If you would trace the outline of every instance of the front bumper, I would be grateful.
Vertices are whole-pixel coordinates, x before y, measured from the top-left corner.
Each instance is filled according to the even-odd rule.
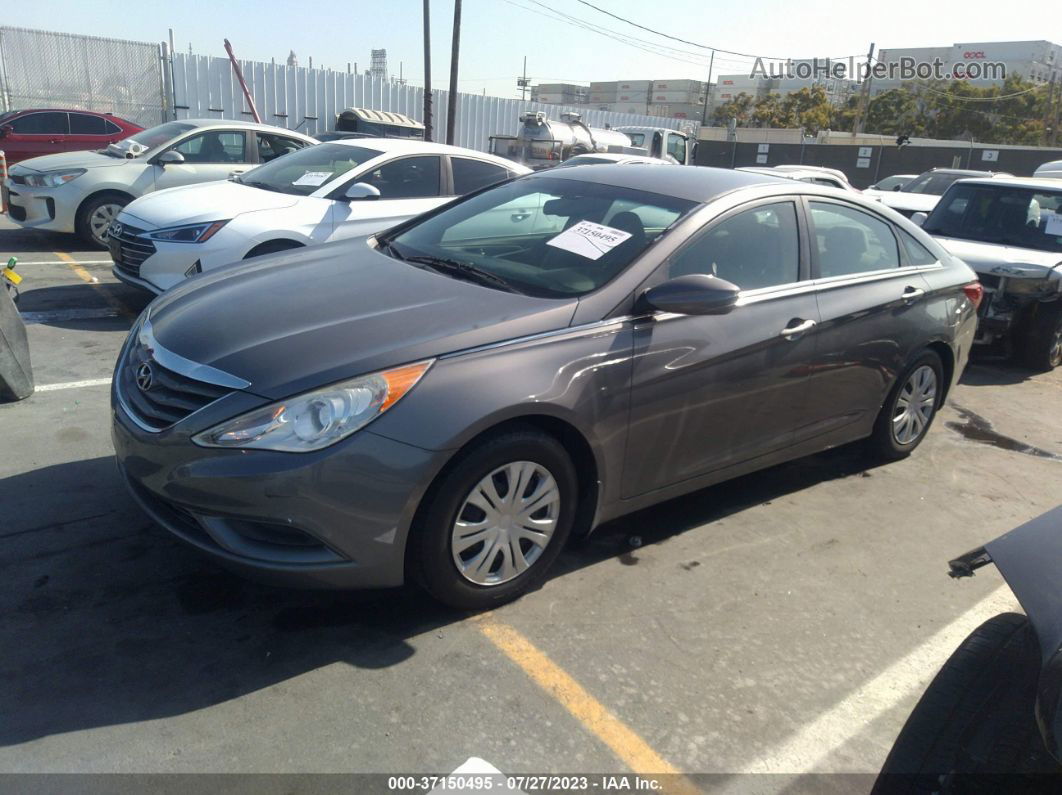
[[[75,216],[80,193],[72,187],[76,180],[57,188],[39,188],[15,183],[9,178],[4,183],[4,192],[7,198],[8,216],[12,221],[24,227],[66,233],[75,233]]]
[[[424,491],[448,457],[444,452],[428,451],[362,431],[325,450],[307,454],[200,448],[189,437],[205,426],[210,407],[161,432],[147,432],[134,423],[112,393],[112,438],[120,472],[137,502],[159,524],[224,565],[250,577],[280,585],[316,588],[366,588],[398,586],[403,582],[406,540],[413,515]]]

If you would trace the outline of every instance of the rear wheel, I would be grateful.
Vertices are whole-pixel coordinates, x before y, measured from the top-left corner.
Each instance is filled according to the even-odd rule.
[[[940,402],[943,389],[942,364],[939,355],[928,350],[923,353],[901,374],[885,402],[876,422],[870,444],[875,454],[890,460],[897,460],[906,457],[921,443],[929,429]]]
[[[1020,356],[1024,364],[1039,371],[1050,371],[1062,364],[1062,300],[1047,304],[1039,304],[1035,306],[1035,312],[1029,321]]]
[[[75,222],[75,228],[78,235],[86,242],[98,248],[107,248],[108,230],[117,217],[122,208],[132,200],[128,197],[121,194],[101,194],[85,201],[79,208]]]
[[[245,255],[244,259],[260,256],[303,247],[301,243],[289,240],[274,240],[260,244],[254,248]]]
[[[509,601],[540,585],[567,539],[574,517],[578,492],[576,471],[562,445],[553,437],[530,429],[505,432],[476,445],[429,490],[415,529],[411,561],[422,584],[434,598],[460,609],[485,609]]]

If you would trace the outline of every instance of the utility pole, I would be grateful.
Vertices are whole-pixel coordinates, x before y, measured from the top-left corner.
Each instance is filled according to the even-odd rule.
[[[704,105],[702,112],[701,127],[706,126],[707,122],[707,116],[709,103],[711,96],[711,80],[714,63],[715,50],[712,50],[710,58],[706,88]]]
[[[1051,133],[1049,139],[1049,146],[1056,146],[1058,134],[1058,129],[1060,121],[1060,106],[1062,106],[1062,89],[1056,92],[1051,128]],[[1058,72],[1054,72],[1053,78],[1057,79]]]
[[[424,50],[424,95],[423,122],[425,127],[424,136],[425,141],[432,141],[432,99],[431,76],[430,45],[430,13],[429,6],[430,0],[423,0],[423,28]]]
[[[527,80],[527,58],[525,54],[523,58],[523,67],[521,80],[519,81],[521,90],[521,100],[522,102],[526,100],[526,92],[528,83]]]
[[[1047,145],[1049,137],[1047,131],[1050,126],[1052,121],[1055,101],[1056,73],[1052,70],[1045,107],[1043,121],[1044,132],[1041,141],[1041,145]],[[1051,138],[1055,132],[1052,130]]]
[[[869,101],[870,87],[872,79],[871,74],[873,63],[875,45],[872,41],[870,45],[867,56],[867,73],[862,85],[861,89],[858,113],[853,128],[852,136],[854,137],[863,132],[869,107]]]
[[[446,141],[447,145],[453,145],[457,111],[458,74],[460,37],[461,0],[455,0],[454,11],[450,79],[450,86],[448,104]]]

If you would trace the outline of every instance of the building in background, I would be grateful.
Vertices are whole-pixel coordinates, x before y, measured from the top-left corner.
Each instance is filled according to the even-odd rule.
[[[542,83],[531,87],[531,101],[553,104],[566,105],[585,105],[589,103],[589,86],[567,83]]]
[[[1006,65],[1006,76],[1018,76],[1027,81],[1039,84],[1048,83],[1054,74],[1056,81],[1062,78],[1062,46],[1045,40],[1033,41],[987,42],[966,42],[937,47],[881,49],[877,59],[886,64],[900,64],[905,57],[917,62],[931,62],[938,58],[947,72],[956,64],[966,64],[996,62]],[[897,88],[909,81],[897,78],[874,78],[871,83],[871,94],[876,95]],[[981,86],[1002,85],[1004,79],[989,77],[969,80],[972,84]]]

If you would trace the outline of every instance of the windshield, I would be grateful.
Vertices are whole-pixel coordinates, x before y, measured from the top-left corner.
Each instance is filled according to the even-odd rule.
[[[142,131],[125,140],[137,143],[149,149],[153,149],[166,143],[184,132],[194,129],[194,125],[180,122],[169,122]]]
[[[901,188],[902,192],[942,196],[954,182],[962,179],[970,178],[984,175],[975,173],[963,174],[928,172],[912,180]]]
[[[322,143],[282,156],[249,171],[239,179],[241,183],[268,190],[297,195],[310,195],[328,182],[354,168],[382,154],[379,150],[339,143]]]
[[[696,206],[695,202],[632,189],[560,178],[532,178],[507,183],[452,206],[385,241],[382,248],[398,258],[426,262],[436,258],[480,270],[505,281],[516,291],[542,297],[569,297],[589,293],[613,279],[681,217]]]
[[[935,235],[1009,245],[1050,252],[1062,252],[1062,191],[1055,191],[1005,186],[974,184],[956,184],[938,204],[923,226],[926,231]]]

